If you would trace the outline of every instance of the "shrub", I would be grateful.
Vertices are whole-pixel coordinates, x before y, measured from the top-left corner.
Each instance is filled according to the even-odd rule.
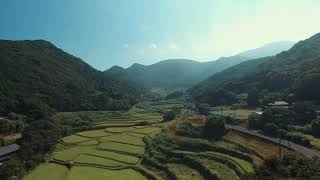
[[[218,139],[222,138],[222,137],[225,133],[225,125],[224,123],[225,121],[223,117],[213,116],[209,116],[207,119],[203,129],[203,137],[209,139]]]

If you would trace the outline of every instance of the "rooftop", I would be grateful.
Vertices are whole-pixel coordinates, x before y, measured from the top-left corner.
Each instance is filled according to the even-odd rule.
[[[274,106],[288,106],[289,104],[287,102],[283,101],[276,101],[273,103],[269,103],[269,105]]]
[[[17,144],[12,144],[7,146],[1,147],[0,148],[0,156],[6,155],[19,150],[20,148],[21,147]]]

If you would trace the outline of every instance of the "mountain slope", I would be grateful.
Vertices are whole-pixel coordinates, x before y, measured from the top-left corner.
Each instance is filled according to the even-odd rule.
[[[281,53],[275,56],[252,60],[237,65],[212,76],[206,80],[197,85],[189,91],[195,99],[202,101],[206,101],[214,105],[218,98],[219,97],[213,97],[218,89],[223,89],[231,92],[238,93],[248,92],[251,88],[256,88],[262,92],[278,92],[285,98],[290,94],[294,94],[297,100],[320,100],[319,92],[320,90],[320,33],[319,33],[306,40],[298,42],[289,50]]]
[[[135,93],[134,89],[96,70],[80,59],[73,56],[56,47],[52,44],[43,40],[29,41],[14,41],[0,40],[0,112],[5,113],[10,111],[21,112],[23,113],[33,106],[48,109],[53,108],[59,111],[88,110],[107,109],[113,108],[113,102],[133,98]]]

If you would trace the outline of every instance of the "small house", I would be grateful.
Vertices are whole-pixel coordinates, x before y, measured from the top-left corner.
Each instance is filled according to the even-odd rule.
[[[11,155],[16,152],[20,149],[20,146],[17,144],[12,144],[7,146],[1,147],[0,148],[0,163],[1,163],[10,159]]]

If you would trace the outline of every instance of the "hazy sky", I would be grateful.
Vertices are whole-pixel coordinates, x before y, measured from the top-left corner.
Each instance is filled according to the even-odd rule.
[[[100,70],[104,70],[114,65],[126,67],[135,62],[149,64],[165,59],[180,58],[194,59],[200,61],[213,60],[221,56],[229,56],[245,50],[257,47],[269,42],[286,40],[297,41],[308,37],[320,31],[320,0],[314,0],[192,0],[0,0],[0,38],[16,40],[31,39],[44,39],[52,42],[62,49],[83,59],[91,65]]]

